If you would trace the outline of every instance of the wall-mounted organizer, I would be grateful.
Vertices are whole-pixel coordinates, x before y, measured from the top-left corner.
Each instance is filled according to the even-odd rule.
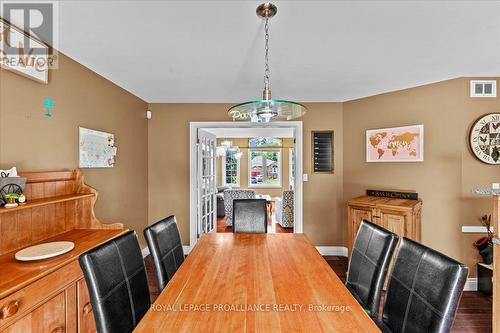
[[[313,173],[334,173],[334,131],[312,131],[312,167]]]
[[[79,168],[110,168],[114,167],[116,154],[117,154],[117,148],[115,145],[115,138],[114,134],[90,129],[79,127]]]

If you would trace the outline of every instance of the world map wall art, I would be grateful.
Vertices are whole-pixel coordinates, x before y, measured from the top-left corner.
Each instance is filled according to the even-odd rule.
[[[424,159],[424,125],[413,125],[411,126],[366,130],[366,162],[422,162]]]

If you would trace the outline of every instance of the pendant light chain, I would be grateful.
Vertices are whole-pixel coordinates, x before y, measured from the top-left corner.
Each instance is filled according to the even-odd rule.
[[[264,82],[268,88],[269,85],[270,78],[269,57],[269,20],[267,17],[265,20],[265,69]]]
[[[277,7],[270,2],[266,2],[259,5],[256,9],[256,13],[259,18],[264,20],[265,54],[264,61],[265,59],[264,76],[263,80],[264,85],[261,98],[238,104],[233,106],[228,110],[228,114],[232,117],[234,121],[269,122],[272,120],[291,120],[302,116],[306,112],[307,108],[303,105],[296,102],[285,100],[273,99],[270,86],[269,40],[270,38],[269,27],[270,19],[277,14]]]

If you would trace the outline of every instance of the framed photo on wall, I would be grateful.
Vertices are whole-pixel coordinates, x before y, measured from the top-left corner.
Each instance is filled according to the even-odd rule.
[[[413,125],[409,126],[366,130],[366,162],[420,162],[424,161],[424,125]]]

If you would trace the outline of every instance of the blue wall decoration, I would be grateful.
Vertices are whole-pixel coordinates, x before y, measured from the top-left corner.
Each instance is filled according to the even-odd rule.
[[[45,116],[48,118],[52,117],[52,110],[54,106],[54,104],[53,100],[49,97],[45,97],[43,101],[43,102],[45,109]]]

